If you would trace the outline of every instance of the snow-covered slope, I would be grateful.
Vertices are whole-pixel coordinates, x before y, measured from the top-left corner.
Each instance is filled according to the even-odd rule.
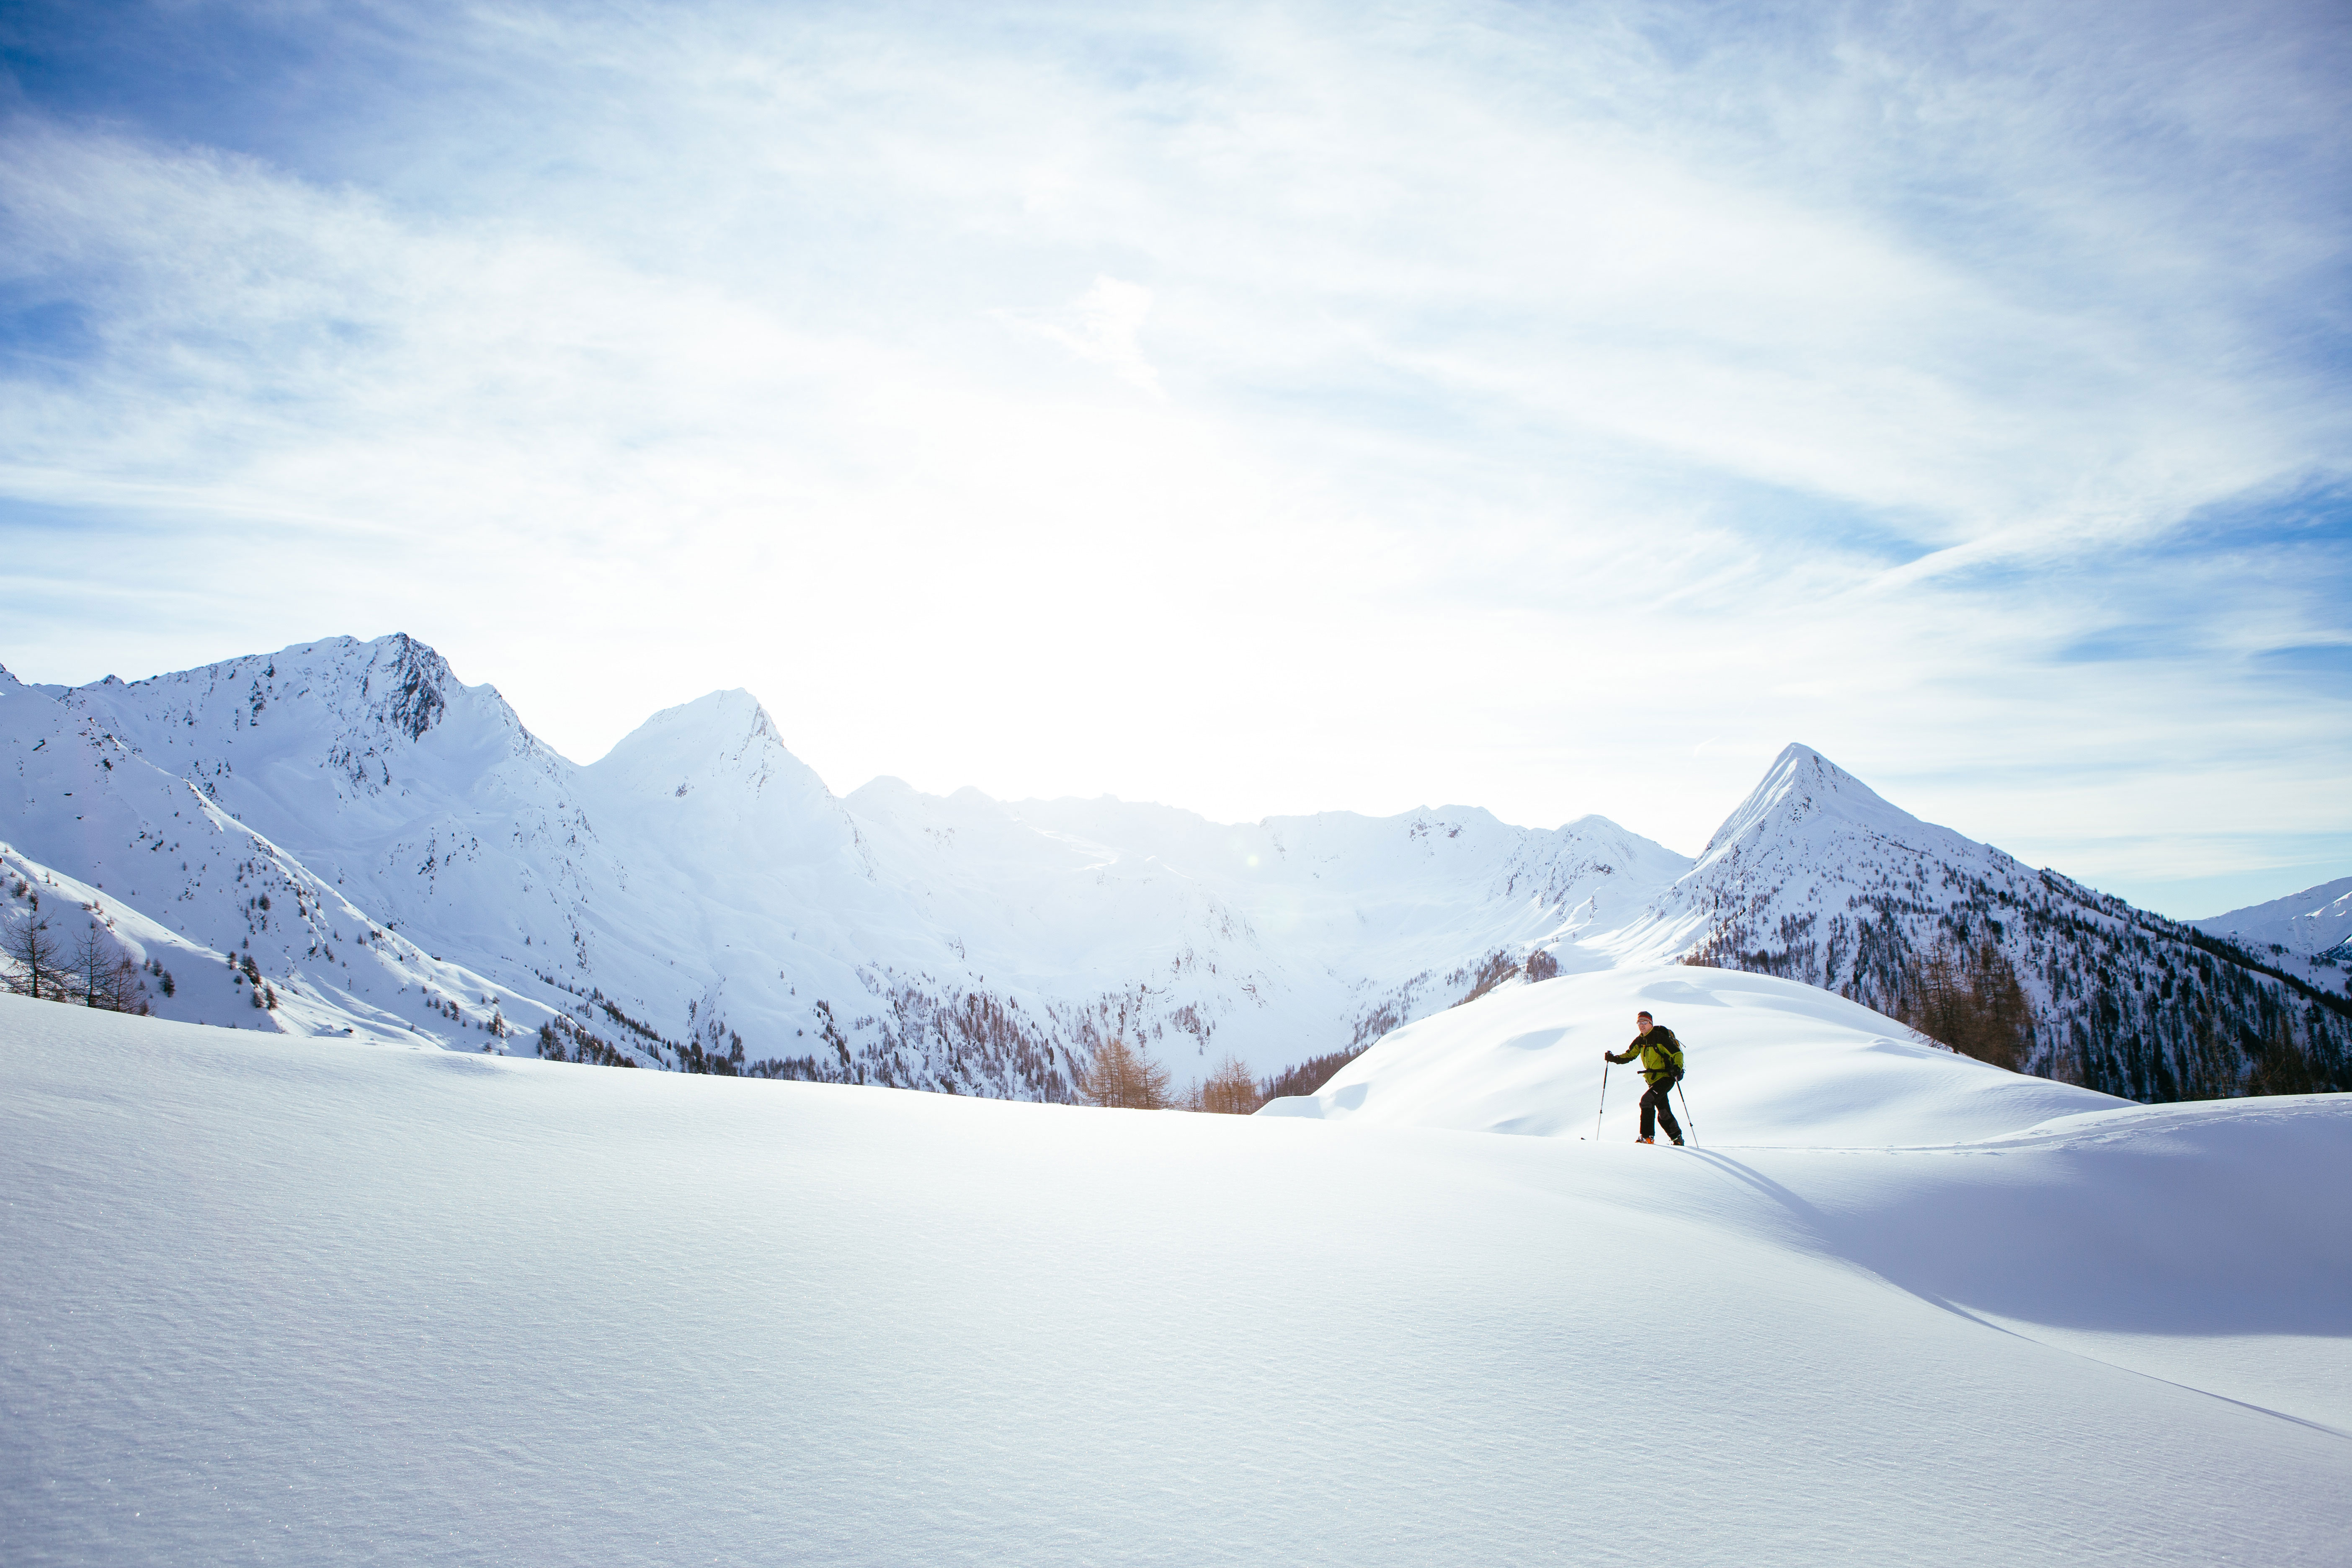
[[[1538,945],[1558,947],[1607,917],[1622,918],[1687,867],[1687,859],[1595,816],[1546,833],[1507,826],[1478,808],[1450,807],[1377,819],[1343,812],[1225,826],[1167,807],[1102,799],[997,803],[971,789],[945,798],[922,795],[895,780],[877,780],[845,802],[877,844],[877,861],[918,888],[927,916],[950,929],[981,971],[1019,976],[1047,990],[1131,976],[1105,1027],[1116,1033],[1121,1016],[1145,1019],[1147,1037],[1194,1058],[1231,1052],[1265,1068],[1371,1040],[1402,1019],[1457,1000],[1490,962],[1516,969]]]
[[[2259,953],[2306,967],[2315,980],[2326,983],[2336,971],[2352,970],[2352,876],[2310,888],[2292,896],[2189,922],[2214,935],[2230,938]]]
[[[1635,966],[1570,976],[1503,991],[1396,1030],[1343,1068],[1317,1095],[1274,1100],[1259,1114],[1608,1141],[1634,1137],[1643,1083],[1634,1067],[1605,1068],[1603,1052],[1622,1050],[1635,1033],[1634,1014],[1648,1010],[1684,1043],[1687,1076],[1678,1105],[1709,1144],[1828,1147],[1950,1145],[2021,1131],[2053,1118],[2128,1104],[2108,1095],[1993,1068],[1929,1043],[1895,1021],[1830,992],[1771,976],[1685,965]]]
[[[2352,1100],[2332,1096],[2098,1111],[1957,1147],[1662,1150],[1409,1127],[1080,1110],[804,1083],[745,1083],[207,1029],[0,998],[0,1528],[10,1563],[1396,1563],[2332,1564],[2352,1535]]]
[[[391,930],[285,849],[226,812],[207,790],[149,763],[99,713],[69,706],[20,684],[0,669],[0,916],[43,921],[64,946],[95,923],[116,952],[142,966],[146,1005],[162,1016],[295,1033],[419,1034],[468,1049],[497,1048],[509,1026],[532,1027],[547,1012],[460,963],[436,957]]]

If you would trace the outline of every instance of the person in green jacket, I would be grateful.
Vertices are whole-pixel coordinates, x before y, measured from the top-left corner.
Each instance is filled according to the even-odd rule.
[[[1637,1035],[1622,1054],[1604,1052],[1605,1062],[1622,1063],[1640,1058],[1643,1075],[1649,1086],[1641,1101],[1641,1143],[1654,1143],[1654,1126],[1661,1121],[1674,1145],[1683,1145],[1682,1131],[1672,1112],[1668,1097],[1684,1072],[1682,1047],[1671,1030],[1655,1024],[1651,1014],[1645,1010],[1636,1014]]]

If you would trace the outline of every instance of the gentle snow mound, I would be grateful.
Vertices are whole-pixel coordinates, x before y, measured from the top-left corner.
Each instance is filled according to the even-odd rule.
[[[2003,1071],[1929,1044],[1895,1020],[1824,990],[1769,976],[1696,966],[1663,965],[1574,974],[1489,995],[1395,1030],[1335,1076],[1318,1094],[1274,1100],[1259,1114],[1563,1137],[1595,1137],[1606,1051],[1622,1049],[1634,1035],[1634,1014],[1646,1008],[1684,1043],[1687,1077],[1676,1104],[1701,1142],[1737,1146],[1877,1146],[1956,1143],[2016,1131],[2054,1118],[2129,1103],[2078,1088]],[[1612,1068],[1598,1137],[1634,1138],[1643,1081],[1632,1066]]]

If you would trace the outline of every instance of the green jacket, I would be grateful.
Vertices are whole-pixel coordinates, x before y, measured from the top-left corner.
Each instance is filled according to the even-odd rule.
[[[1670,1084],[1684,1073],[1683,1049],[1675,1036],[1666,1026],[1654,1025],[1650,1030],[1635,1038],[1622,1054],[1609,1053],[1606,1058],[1612,1062],[1631,1062],[1638,1054],[1642,1062],[1641,1072],[1651,1085]]]

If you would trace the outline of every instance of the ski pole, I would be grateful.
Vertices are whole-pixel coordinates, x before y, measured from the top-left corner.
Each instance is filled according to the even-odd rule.
[[[1606,1089],[1608,1079],[1608,1063],[1604,1058],[1604,1070],[1600,1100],[1600,1107],[1596,1111],[1596,1127],[1593,1141],[1597,1142],[1600,1141],[1601,1119],[1605,1107]]]
[[[1691,1142],[1696,1144],[1696,1139],[1695,1117],[1689,1108],[1686,1090],[1678,1077],[1676,1083],[1677,1091],[1681,1094],[1685,1107],[1685,1118],[1690,1124]]]

